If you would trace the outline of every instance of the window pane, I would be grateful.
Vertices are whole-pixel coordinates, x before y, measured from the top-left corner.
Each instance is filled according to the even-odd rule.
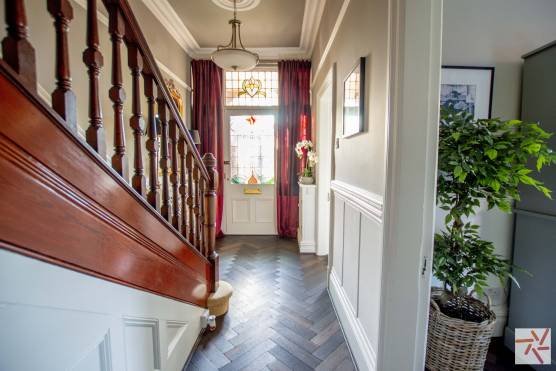
[[[275,70],[254,70],[256,71],[240,72],[227,71],[225,75],[225,102],[226,106],[278,106],[278,72]]]
[[[244,115],[230,117],[230,135],[231,183],[236,184],[274,184],[274,115],[256,115],[252,116]]]

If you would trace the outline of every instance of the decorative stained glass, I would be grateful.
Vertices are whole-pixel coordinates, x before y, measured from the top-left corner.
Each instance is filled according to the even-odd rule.
[[[230,117],[230,141],[231,183],[236,184],[274,184],[274,115],[239,115]]]
[[[278,73],[275,69],[271,70],[257,70],[244,72],[230,71],[225,71],[225,106],[278,106]]]

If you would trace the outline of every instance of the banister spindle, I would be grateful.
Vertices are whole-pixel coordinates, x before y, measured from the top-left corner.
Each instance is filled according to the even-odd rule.
[[[160,203],[158,195],[158,155],[159,147],[157,131],[157,124],[155,118],[155,107],[154,86],[153,77],[148,70],[143,69],[144,87],[144,93],[147,99],[148,115],[148,138],[146,145],[149,157],[149,191],[147,195],[147,200],[149,203],[155,210],[160,211]]]
[[[207,188],[207,183],[204,177],[200,178],[199,188],[200,212],[198,224],[199,224],[199,244],[201,253],[205,256],[208,256],[207,247],[205,243],[205,239],[203,227],[204,223],[205,204],[205,200],[204,195]]]
[[[97,0],[87,0],[87,48],[83,53],[83,61],[88,68],[89,78],[89,126],[86,132],[86,138],[87,142],[102,158],[106,158],[106,147],[105,138],[99,93],[99,79],[100,71],[103,65],[103,57],[100,51],[98,29],[97,4]]]
[[[216,158],[210,153],[208,153],[203,156],[203,162],[208,171],[209,177],[206,181],[204,193],[203,227],[204,243],[206,251],[206,255],[211,265],[211,270],[209,280],[210,288],[210,292],[215,292],[218,287],[219,274],[218,270],[219,262],[219,257],[215,250],[216,238],[216,218],[217,198],[218,176],[216,169]]]
[[[71,89],[71,78],[69,58],[68,36],[69,24],[73,17],[73,9],[69,0],[48,0],[47,6],[49,13],[55,18],[56,48],[56,88],[52,93],[52,107],[65,121],[66,126],[73,132],[77,134],[76,97],[74,93]]]
[[[112,86],[109,91],[109,97],[113,103],[114,117],[114,153],[111,160],[113,169],[127,181],[129,181],[128,161],[126,151],[125,128],[123,112],[123,107],[126,96],[125,90],[123,84],[121,47],[125,31],[125,25],[123,17],[119,9],[116,5],[112,5],[109,9],[110,13],[109,18],[109,31],[111,35],[112,47],[112,74],[111,78]]]
[[[199,251],[204,255],[205,253],[202,242],[203,236],[203,191],[202,193],[204,179],[200,176],[196,186],[197,200],[196,226],[197,228],[196,234],[197,236],[196,245]],[[200,169],[199,172],[200,175]]]
[[[180,184],[179,191],[181,198],[181,208],[182,212],[181,225],[181,233],[186,239],[188,235],[187,232],[187,206],[186,208],[187,200],[187,194],[188,192],[186,180],[186,165],[187,147],[185,137],[181,134],[178,145],[178,149],[180,160]]]
[[[158,113],[161,124],[161,143],[160,166],[162,174],[161,215],[169,222],[171,222],[171,217],[172,211],[169,199],[170,198],[169,185],[169,167],[168,160],[169,162],[168,143],[168,126],[166,105],[162,91],[158,86],[157,97]]]
[[[130,125],[133,131],[134,141],[134,174],[132,178],[132,186],[141,196],[146,197],[146,178],[144,174],[143,158],[142,153],[142,138],[145,128],[145,123],[142,114],[141,109],[140,80],[143,61],[138,48],[134,43],[128,43],[128,65],[131,71],[132,79],[132,115],[130,119]]]
[[[193,202],[194,226],[194,234],[192,243],[200,252],[200,248],[199,241],[200,241],[199,236],[200,224],[198,223],[200,216],[200,209],[199,190],[200,172],[197,164],[193,162],[193,191],[192,189],[193,197]]]
[[[193,172],[193,153],[190,147],[188,149],[186,157],[187,181],[187,197],[186,201],[187,207],[188,227],[188,231],[187,238],[190,243],[194,245],[195,241],[195,236],[194,203],[194,195]]]
[[[169,131],[170,152],[171,156],[171,167],[172,171],[171,173],[170,180],[172,187],[172,201],[173,207],[172,224],[178,231],[180,226],[180,212],[179,201],[180,197],[179,192],[178,164],[178,157],[179,155],[177,150],[178,138],[178,128],[176,120],[170,118]]]
[[[25,85],[33,91],[36,91],[36,76],[35,51],[27,37],[27,22],[25,8],[23,0],[5,0],[5,19],[7,26],[7,35],[2,41],[2,46],[3,58],[20,76]]]

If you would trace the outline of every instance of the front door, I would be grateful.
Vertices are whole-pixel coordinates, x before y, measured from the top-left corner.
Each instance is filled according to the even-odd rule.
[[[224,193],[225,233],[232,235],[271,235],[276,234],[276,208],[274,180],[275,176],[275,125],[276,111],[272,109],[228,109],[225,116],[225,140]]]

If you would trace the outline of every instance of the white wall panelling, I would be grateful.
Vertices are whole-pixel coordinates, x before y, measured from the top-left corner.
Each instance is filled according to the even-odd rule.
[[[0,249],[0,370],[35,371],[81,370],[94,371],[132,371],[153,370],[176,371],[181,370],[201,330],[200,318],[205,309],[113,283]]]
[[[316,247],[316,184],[309,185],[299,184],[299,216],[298,239],[299,251],[302,253],[316,253]]]
[[[330,281],[329,282],[331,297],[346,335],[347,340],[360,370],[376,370],[381,296],[382,254],[382,197],[340,181],[333,180],[331,186],[334,196],[333,240]]]

